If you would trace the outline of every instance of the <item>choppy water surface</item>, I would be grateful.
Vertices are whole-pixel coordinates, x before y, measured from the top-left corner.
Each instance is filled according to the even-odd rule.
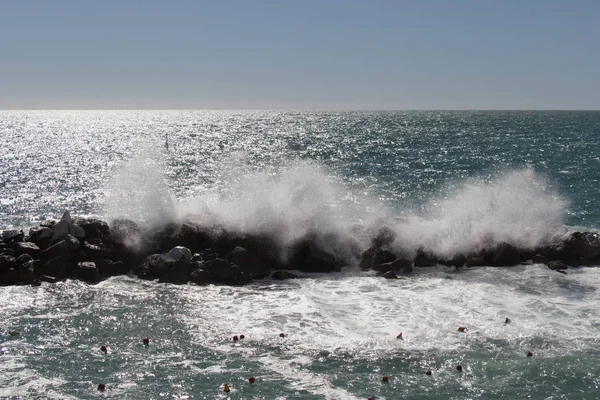
[[[599,397],[600,359],[599,270],[591,267],[570,270],[565,276],[536,265],[504,269],[478,268],[456,273],[439,267],[420,271],[404,280],[388,281],[347,268],[341,273],[286,282],[262,281],[246,287],[167,285],[120,277],[91,286],[74,281],[38,287],[0,287],[0,395],[28,398],[209,399],[365,399],[374,394],[378,399],[514,398],[591,399]],[[357,113],[223,112],[0,112],[0,227],[28,227],[42,219],[56,217],[65,211],[108,218],[121,215],[157,224],[193,212],[200,221],[217,222],[251,232],[268,232],[290,241],[310,230],[342,229],[353,222],[382,221],[392,225],[402,216],[398,231],[407,248],[424,243],[438,246],[439,252],[475,243],[483,236],[525,243],[563,225],[600,229],[599,180],[600,112],[381,112]],[[231,336],[245,334],[242,342],[232,343]],[[106,382],[107,392],[99,393],[95,386]],[[147,349],[140,342],[147,335],[152,341]],[[221,388],[227,382],[233,390],[227,396]],[[258,379],[252,387],[245,380],[252,375]],[[102,355],[99,346],[108,345],[109,355]],[[468,326],[466,334],[457,332],[457,326]],[[383,375],[391,377],[388,385],[380,382]],[[458,363],[465,369],[461,375],[454,369]],[[401,330],[405,340],[394,339]]]

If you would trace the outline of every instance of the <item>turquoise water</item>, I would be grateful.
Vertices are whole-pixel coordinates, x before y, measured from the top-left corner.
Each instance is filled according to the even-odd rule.
[[[38,287],[0,287],[0,395],[26,398],[211,399],[376,399],[514,398],[591,399],[600,397],[600,319],[598,315],[600,274],[594,267],[573,269],[563,276],[537,264],[506,269],[478,268],[457,272],[439,267],[419,271],[404,280],[385,281],[349,266],[339,274],[313,276],[287,283],[261,281],[246,287],[168,285],[119,276],[92,286],[72,281]],[[59,217],[63,211],[106,218],[122,216],[157,224],[191,214],[200,222],[218,223],[249,232],[266,232],[279,238],[283,246],[310,231],[343,230],[357,221],[369,226],[385,223],[397,230],[403,248],[410,250],[425,242],[443,252],[477,245],[483,236],[529,244],[563,226],[599,229],[600,112],[151,112],[0,112],[0,227],[30,227],[42,219]],[[241,333],[247,338],[234,344],[230,338]],[[95,390],[99,382],[108,385],[104,394]],[[152,341],[147,349],[140,342],[147,335]],[[233,390],[227,395],[221,389],[226,382]],[[468,326],[466,334],[457,332],[457,326]],[[108,355],[100,353],[101,345],[109,346]],[[257,383],[248,385],[247,377],[256,376]],[[8,330],[20,330],[19,336],[9,336]],[[405,340],[394,339],[401,330]]]

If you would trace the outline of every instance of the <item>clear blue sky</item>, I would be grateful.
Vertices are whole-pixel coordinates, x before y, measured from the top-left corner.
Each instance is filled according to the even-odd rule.
[[[215,1],[7,0],[0,3],[0,108],[69,108],[302,109],[600,109],[600,1],[489,1],[265,0]]]

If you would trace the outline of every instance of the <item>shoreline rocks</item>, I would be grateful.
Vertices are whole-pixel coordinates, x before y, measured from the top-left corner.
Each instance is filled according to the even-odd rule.
[[[436,257],[429,249],[421,248],[413,255],[398,253],[393,246],[396,236],[391,229],[384,227],[374,233],[370,240],[370,247],[360,252],[355,242],[347,243],[354,250],[341,257],[323,248],[316,236],[308,236],[286,249],[285,258],[273,239],[230,232],[219,226],[205,227],[189,222],[179,224],[171,223],[157,230],[144,229],[135,222],[121,219],[110,224],[95,218],[72,217],[66,211],[59,221],[42,221],[38,227],[32,227],[26,236],[23,231],[11,230],[3,231],[0,240],[0,286],[22,284],[39,285],[39,281],[54,282],[70,278],[95,283],[112,276],[131,274],[139,278],[177,284],[193,283],[199,285],[212,283],[232,285],[243,285],[258,279],[270,278],[276,280],[294,279],[298,276],[290,272],[295,270],[307,273],[327,273],[340,271],[343,266],[358,266],[363,270],[371,270],[388,279],[412,273],[415,268],[425,268],[437,265],[459,268],[481,266],[508,267],[527,262],[546,264],[550,269],[560,272],[582,265],[600,265],[600,234],[593,232],[575,232],[533,249],[524,249],[505,242],[497,243],[489,248],[468,254],[455,254],[445,258]],[[337,246],[342,242],[340,237],[332,236],[332,242]]]

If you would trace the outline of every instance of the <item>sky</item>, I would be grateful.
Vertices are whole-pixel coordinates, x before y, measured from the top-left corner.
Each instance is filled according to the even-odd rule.
[[[507,0],[503,1],[300,0],[176,1],[0,0],[0,109],[389,109],[600,109],[600,1]]]

